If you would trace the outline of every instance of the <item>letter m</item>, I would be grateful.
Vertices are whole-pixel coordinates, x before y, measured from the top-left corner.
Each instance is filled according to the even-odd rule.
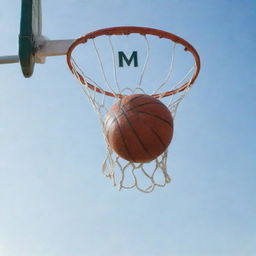
[[[134,64],[134,67],[138,67],[138,60],[137,51],[133,51],[129,59],[128,57],[127,57],[123,51],[119,51],[118,54],[119,63],[119,67],[123,67],[124,66],[124,62],[126,62],[126,63],[129,67],[133,61]]]

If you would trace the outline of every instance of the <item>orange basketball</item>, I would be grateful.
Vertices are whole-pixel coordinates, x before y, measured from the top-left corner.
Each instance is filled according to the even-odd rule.
[[[105,123],[105,130],[107,139],[110,146],[119,156],[129,161],[142,163],[151,161],[163,153],[167,148],[171,141],[173,134],[173,119],[171,113],[163,103],[157,99],[151,96],[143,94],[136,94],[134,95],[126,96],[112,106],[106,116]]]

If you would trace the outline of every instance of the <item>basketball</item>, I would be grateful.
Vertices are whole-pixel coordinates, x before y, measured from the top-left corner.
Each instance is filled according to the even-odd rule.
[[[163,103],[157,99],[151,96],[143,94],[136,94],[134,95],[126,96],[112,106],[108,112],[105,119],[105,134],[110,147],[121,157],[129,161],[141,163],[149,162],[155,159],[165,151],[170,144],[173,134],[173,119],[171,113]]]

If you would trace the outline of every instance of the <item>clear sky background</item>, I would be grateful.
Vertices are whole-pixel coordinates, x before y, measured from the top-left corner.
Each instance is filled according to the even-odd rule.
[[[154,256],[256,256],[256,200],[255,196],[256,178],[256,121],[255,84],[256,2],[252,0],[157,0],[104,0],[54,0],[43,0],[43,33],[50,39],[72,39],[99,28],[120,25],[133,25],[160,28],[184,37],[194,45],[201,56],[202,70],[196,83],[179,107],[175,123],[175,133],[168,162],[172,182],[164,188],[156,189],[151,195],[133,191],[118,191],[101,173],[101,166],[105,152],[105,148],[99,122],[91,106],[83,95],[79,86],[67,68],[65,57],[49,57],[45,65],[36,65],[33,77],[29,79],[23,78],[19,64],[0,65],[0,256],[7,256]],[[2,0],[0,12],[0,55],[17,54],[20,12],[20,0]]]

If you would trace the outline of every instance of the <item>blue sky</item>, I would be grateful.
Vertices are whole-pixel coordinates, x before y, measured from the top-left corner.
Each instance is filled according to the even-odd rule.
[[[135,191],[118,191],[101,173],[101,165],[104,158],[105,148],[99,122],[91,106],[83,94],[78,84],[68,70],[64,57],[50,57],[44,65],[36,65],[33,77],[29,79],[23,78],[19,64],[0,65],[0,119],[0,256],[56,256],[81,255],[164,256],[254,256],[256,249],[256,201],[255,197],[256,175],[256,158],[255,120],[256,112],[254,78],[255,73],[256,1],[170,0],[91,1],[71,0],[55,1],[43,0],[43,34],[50,39],[73,39],[99,28],[120,25],[132,25],[153,27],[166,30],[183,37],[193,44],[201,56],[202,70],[196,83],[179,107],[175,121],[175,132],[170,151],[169,163],[172,182],[164,188],[156,189],[152,194],[145,194]],[[20,0],[3,0],[0,12],[1,49],[0,55],[16,54],[20,14]]]

